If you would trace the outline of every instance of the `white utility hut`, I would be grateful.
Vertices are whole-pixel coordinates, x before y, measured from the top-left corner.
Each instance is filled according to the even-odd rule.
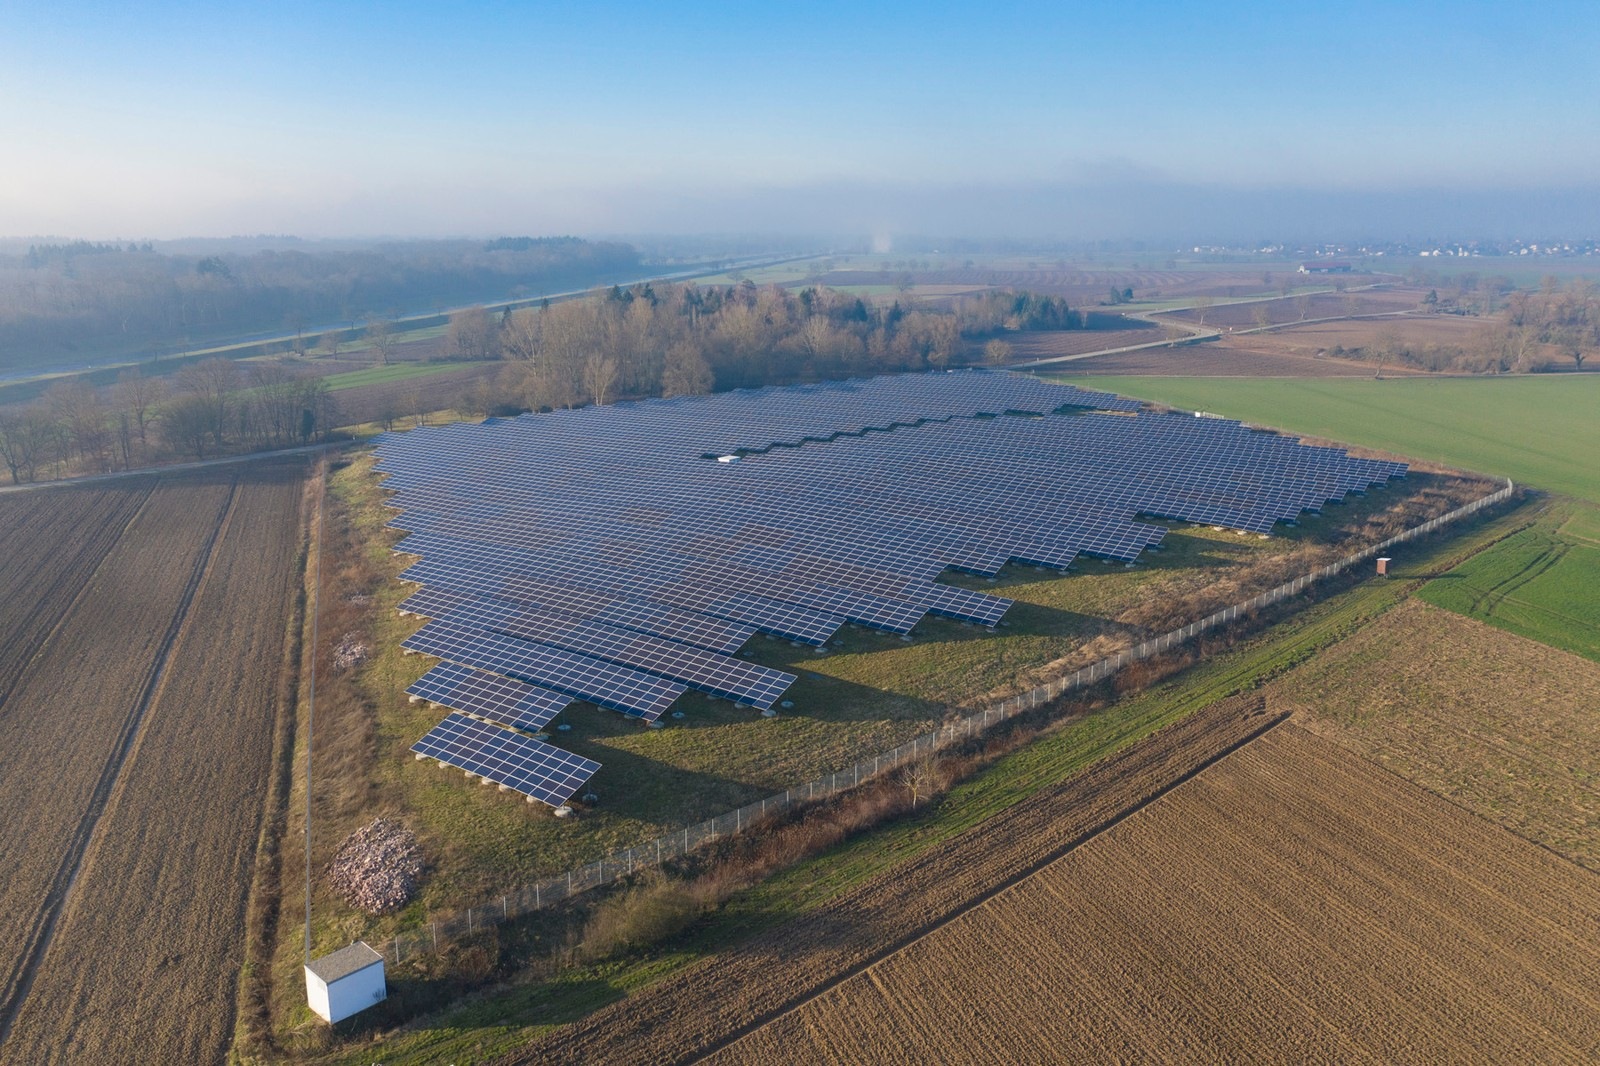
[[[305,966],[308,1002],[311,1009],[326,1021],[336,1023],[386,998],[386,985],[383,956],[363,941],[358,941],[350,946],[315,960]]]

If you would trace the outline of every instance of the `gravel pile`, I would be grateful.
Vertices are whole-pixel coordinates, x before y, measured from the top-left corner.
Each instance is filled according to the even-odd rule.
[[[407,903],[417,889],[423,868],[422,854],[414,836],[403,824],[380,818],[350,834],[340,846],[326,873],[330,887],[351,906],[371,914],[380,914],[399,909]]]
[[[333,664],[336,669],[348,669],[365,661],[370,657],[370,648],[360,641],[355,633],[351,633],[344,636],[333,651]]]

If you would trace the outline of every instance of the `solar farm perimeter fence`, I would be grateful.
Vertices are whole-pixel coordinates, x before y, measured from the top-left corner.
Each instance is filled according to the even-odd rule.
[[[1061,678],[954,721],[850,767],[583,866],[460,912],[436,916],[416,932],[398,934],[384,949],[384,956],[398,963],[422,951],[437,951],[441,945],[607,884],[684,856],[700,847],[761,824],[768,817],[816,800],[827,798],[916,761],[1068,693],[1105,680],[1126,665],[1163,653],[1207,631],[1294,596],[1315,582],[1330,578],[1387,550],[1508,499],[1515,490],[1509,479],[1504,487],[1487,496],[1205,618],[1125,650]]]

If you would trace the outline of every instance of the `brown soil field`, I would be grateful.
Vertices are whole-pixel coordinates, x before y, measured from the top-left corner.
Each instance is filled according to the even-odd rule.
[[[1198,376],[1215,377],[1372,377],[1376,369],[1374,364],[1328,356],[1317,357],[1291,349],[1273,351],[1275,333],[1222,339],[1218,341],[1170,348],[1157,348],[1092,357],[1061,365],[1062,372],[1101,375]],[[1384,367],[1385,375],[1398,376],[1421,372],[1402,367]]]
[[[879,962],[763,1024],[709,1059],[718,1063],[1078,1061],[1239,1062],[1583,1062],[1600,1046],[1600,993],[1592,979],[1600,960],[1600,878],[1494,827],[1322,739],[1287,724],[1264,735],[1042,870]],[[763,979],[783,983],[788,964],[775,962]]]
[[[27,659],[0,709],[0,805],[29,831],[0,837],[0,944],[2,1057],[10,1061],[217,1061],[231,1038],[245,911],[281,705],[287,694],[284,651],[296,599],[304,460],[284,459],[157,479],[133,479],[99,491],[107,505],[78,514],[85,534],[114,541],[99,559],[84,555],[38,605],[6,599],[5,616],[32,607],[60,619]],[[50,490],[0,498],[0,523],[17,520],[13,513],[81,508],[82,490]],[[56,544],[40,536],[12,542],[0,577],[53,562]],[[4,660],[24,652],[7,644]]]
[[[1305,727],[1385,766],[1392,771],[1593,870],[1600,871],[1600,716],[1600,664],[1413,599],[1273,684],[1268,690],[1272,706],[1292,711]]]
[[[973,291],[988,288],[1023,290],[1065,297],[1071,305],[1092,307],[1106,300],[1110,289],[1133,289],[1136,300],[1203,295],[1242,297],[1265,290],[1261,271],[1099,270],[1069,266],[1049,269],[997,269],[981,267],[908,272],[912,284],[924,292],[933,287],[957,287]],[[898,284],[907,277],[908,271],[836,270],[822,277],[793,283],[797,285],[825,284],[832,287]],[[1275,271],[1278,280],[1285,276],[1283,271]]]
[[[701,1057],[793,1009],[1042,869],[1088,839],[1145,806],[1279,721],[1265,712],[1259,699],[1237,698],[1216,703],[1127,748],[1064,783],[1036,794],[936,849],[926,852],[847,892],[824,908],[754,938],[737,948],[652,985],[643,993],[602,1009],[516,1053],[505,1061],[550,1063],[679,1062]],[[770,1061],[789,1061],[787,1052]]]
[[[1402,312],[1417,309],[1426,293],[1423,289],[1377,289],[1346,293],[1320,293],[1233,304],[1221,304],[1202,311],[1191,309],[1171,312],[1162,316],[1199,325],[1203,316],[1205,326],[1221,329],[1255,327],[1258,310],[1265,308],[1271,324],[1289,323],[1305,319],[1317,319]]]
[[[1114,330],[1087,330],[1024,332],[1004,335],[1003,340],[1013,348],[1012,360],[1016,362],[1050,358],[1162,341],[1165,337],[1164,331],[1157,327]]]
[[[1236,338],[1236,342],[1241,348],[1268,344],[1280,349],[1309,353],[1341,346],[1348,349],[1369,346],[1391,336],[1400,342],[1411,346],[1436,345],[1464,345],[1473,343],[1481,333],[1500,324],[1498,319],[1466,316],[1418,314],[1327,322],[1288,327],[1270,333]]]

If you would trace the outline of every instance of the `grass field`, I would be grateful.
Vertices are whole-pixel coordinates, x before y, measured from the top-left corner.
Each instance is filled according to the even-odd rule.
[[[1203,410],[1296,432],[1512,478],[1518,482],[1600,503],[1600,379],[1600,374],[1482,378],[1412,378],[1391,380],[1266,379],[1262,380],[1140,377],[1087,377],[1061,373],[1049,379],[1135,396],[1189,410]]]
[[[484,364],[469,362],[448,362],[444,363],[398,363],[332,375],[322,378],[329,390],[335,392],[358,388],[392,383],[457,371],[464,367],[476,367]]]
[[[1592,536],[1600,522],[1600,509],[1558,499],[1538,523],[1455,568],[1427,586],[1420,595],[1430,603],[1488,622],[1492,626],[1600,661],[1600,543]]]

